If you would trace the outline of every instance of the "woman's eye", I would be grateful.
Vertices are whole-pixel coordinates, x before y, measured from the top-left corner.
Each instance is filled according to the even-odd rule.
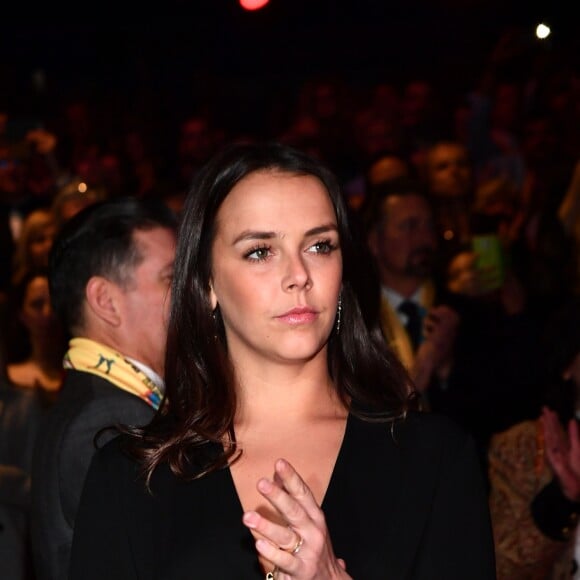
[[[329,240],[322,240],[317,242],[310,247],[308,251],[315,253],[322,254],[328,254],[333,251],[337,246]]]
[[[250,250],[245,254],[245,258],[251,260],[256,261],[260,261],[264,260],[269,256],[270,252],[270,247],[258,247]]]

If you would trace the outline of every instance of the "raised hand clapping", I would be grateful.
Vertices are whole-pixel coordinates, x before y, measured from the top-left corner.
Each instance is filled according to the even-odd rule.
[[[292,578],[298,578],[302,580],[349,579],[344,561],[335,557],[323,512],[316,502],[310,489],[294,468],[285,459],[278,459],[275,463],[275,470],[273,480],[262,478],[257,483],[258,490],[282,517],[287,525],[280,525],[253,511],[246,512],[243,517],[244,525],[263,536],[256,540],[256,548],[262,556],[273,563],[275,567],[265,578],[276,580],[286,580]]]

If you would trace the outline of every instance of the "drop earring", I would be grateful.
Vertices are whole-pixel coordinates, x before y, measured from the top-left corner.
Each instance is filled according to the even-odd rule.
[[[336,321],[335,326],[336,334],[339,334],[341,325],[342,302],[342,294],[340,294],[338,299],[337,308]]]
[[[213,335],[214,340],[217,341],[219,340],[218,331],[218,327],[219,323],[218,318],[218,308],[216,305],[216,307],[212,312],[211,317],[212,315],[213,324],[214,328]]]

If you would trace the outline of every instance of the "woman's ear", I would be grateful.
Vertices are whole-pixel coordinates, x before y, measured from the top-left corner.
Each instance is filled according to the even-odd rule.
[[[101,321],[115,327],[121,325],[121,314],[118,301],[118,296],[121,289],[111,281],[99,276],[93,276],[88,282],[85,291],[85,295],[87,302],[89,311]]]
[[[210,280],[209,287],[209,298],[211,306],[212,311],[213,311],[217,308],[218,304],[218,300],[213,288],[213,284]]]

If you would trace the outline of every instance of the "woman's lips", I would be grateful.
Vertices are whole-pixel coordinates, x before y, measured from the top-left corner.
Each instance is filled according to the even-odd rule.
[[[310,323],[317,318],[318,314],[316,311],[310,308],[295,308],[277,317],[280,320],[288,324],[295,325]]]

